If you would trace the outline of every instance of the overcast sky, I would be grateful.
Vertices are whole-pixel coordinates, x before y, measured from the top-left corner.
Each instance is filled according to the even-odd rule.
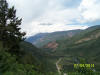
[[[28,37],[29,36],[34,35],[38,33],[47,32],[62,31],[66,30],[79,29],[84,29],[88,27],[89,26],[96,25],[100,24],[100,0],[7,0],[10,6],[10,7],[14,5],[17,10],[17,16],[18,16],[23,19],[22,25],[21,27],[23,31],[26,31]]]

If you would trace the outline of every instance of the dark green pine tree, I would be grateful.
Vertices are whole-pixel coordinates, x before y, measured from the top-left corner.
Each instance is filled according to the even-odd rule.
[[[9,8],[8,5],[7,1],[5,0],[0,0],[0,41],[2,45],[3,48],[8,50],[9,51],[13,53],[15,53],[19,52],[19,46],[20,42],[24,40],[24,37],[25,33],[20,31],[21,28],[19,27],[21,24],[22,19],[20,19],[17,17],[16,16],[16,9],[15,11],[14,7]]]
[[[6,27],[6,23],[7,17],[6,17],[8,9],[7,10],[8,4],[5,2],[7,1],[1,0],[0,1],[0,43],[1,47],[3,47],[4,49],[6,42],[6,38],[7,34]]]

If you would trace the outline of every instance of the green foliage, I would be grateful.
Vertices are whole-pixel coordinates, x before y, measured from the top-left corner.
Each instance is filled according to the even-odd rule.
[[[18,26],[22,24],[21,23],[22,19],[20,19],[17,17],[16,16],[16,9],[15,11],[14,7],[9,8],[8,5],[7,1],[5,0],[0,0],[0,44],[3,46],[1,47],[5,49],[6,50],[10,50],[8,51],[12,50],[14,50],[10,52],[14,53],[18,53],[19,45],[19,44],[23,39],[24,41],[24,37],[25,33],[23,31],[23,33],[19,30],[22,29]]]
[[[79,63],[79,60],[75,60],[78,58],[76,57],[85,58],[86,62],[90,64],[94,64],[95,71],[100,71],[100,24],[99,26],[95,26],[87,29],[82,32],[79,34],[74,36],[74,37],[67,39],[57,40],[56,42],[58,43],[58,47],[56,48],[55,52],[51,52],[46,49],[46,50],[43,49],[47,55],[46,55],[45,59],[46,58],[45,60],[49,62],[51,64],[45,65],[50,68],[52,67],[56,67],[54,65],[60,57],[61,59],[62,57],[62,62],[61,60],[60,65],[64,68],[62,69],[64,73],[65,71],[65,73],[73,71],[73,64],[75,63]],[[76,44],[77,41],[84,39],[85,38],[91,38],[91,40],[81,42],[81,43]],[[82,68],[78,70],[85,72],[89,72],[92,70],[87,68],[86,68]],[[80,62],[81,62],[85,60],[81,60]],[[97,38],[95,37],[98,36]],[[93,73],[94,75],[94,72]]]
[[[35,58],[34,57],[31,52],[33,51],[30,51],[29,52],[25,50],[23,50],[23,45],[22,48],[20,44],[23,40],[24,42],[24,37],[25,33],[20,30],[21,28],[20,27],[22,19],[20,19],[17,17],[16,16],[16,11],[14,7],[9,8],[8,5],[7,1],[5,0],[0,0],[0,73],[3,75],[39,75],[40,70],[38,70],[38,66],[40,68],[38,65],[36,68],[36,64],[32,62],[36,62]],[[37,49],[37,48],[34,47],[33,49],[32,47],[32,50]],[[40,65],[40,64],[41,63],[37,64]]]
[[[60,40],[72,37],[73,36],[76,34],[80,33],[82,30],[72,30],[68,31],[61,31],[50,33],[41,33],[34,36],[32,36],[26,39],[26,41],[33,43],[35,45],[40,48],[44,46],[50,42],[58,40]],[[42,42],[41,40],[42,38]]]
[[[39,72],[34,70],[35,66],[34,68],[34,65],[28,64],[21,64],[17,61],[16,60],[16,56],[13,55],[13,56],[10,54],[6,52],[0,52],[0,73],[4,75],[39,75]],[[42,74],[41,73],[41,75],[42,75]]]
[[[50,52],[44,53],[39,49],[33,46],[33,45],[26,42],[23,42],[25,33],[23,33],[19,30],[22,29],[19,27],[21,24],[22,19],[20,19],[17,17],[16,16],[16,11],[14,8],[14,7],[9,8],[6,0],[0,0],[0,73],[3,75],[59,75],[57,72],[56,67],[56,63],[59,58],[62,58],[62,61],[58,63],[62,67],[66,65],[66,63],[69,70],[71,66],[74,62],[72,61],[75,61],[76,57],[82,57],[88,59],[86,62],[95,62],[92,64],[97,64],[95,65],[99,67],[95,69],[98,70],[100,70],[100,58],[99,60],[100,54],[99,56],[100,50],[100,36],[98,37],[96,36],[100,35],[96,33],[100,33],[100,28],[97,27],[88,29],[84,31],[80,34],[69,39],[66,39],[65,41],[66,36],[69,36],[69,34],[68,34],[65,36],[66,32],[58,34],[56,33],[47,36],[44,43],[45,44],[51,41],[52,38],[54,39],[52,41],[58,40],[57,42],[58,44],[58,48],[54,51],[56,52]],[[75,72],[66,73],[69,75],[99,75],[99,73],[93,71],[93,69],[89,68],[81,68],[79,67],[75,69]],[[82,41],[80,44],[74,43],[85,38],[91,38],[92,36],[92,39],[87,41]],[[83,63],[85,63],[83,59],[79,62]],[[62,69],[62,73],[68,71],[63,70]],[[78,33],[77,31],[74,33],[73,31],[73,35],[77,33]],[[43,42],[42,44],[38,43],[42,46],[43,46]],[[61,39],[61,37],[64,36],[64,38]],[[73,60],[72,58],[75,56],[75,57]],[[41,60],[42,62],[42,63],[40,62]],[[78,64],[79,61],[77,61]],[[43,66],[43,67],[41,66],[42,64]],[[59,41],[60,38],[61,40]],[[51,37],[52,35],[53,37]],[[87,58],[91,58],[89,59]]]

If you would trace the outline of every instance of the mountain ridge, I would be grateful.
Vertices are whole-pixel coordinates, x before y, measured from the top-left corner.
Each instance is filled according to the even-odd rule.
[[[59,40],[65,38],[69,38],[75,35],[76,34],[80,33],[82,30],[78,29],[76,30],[63,31],[59,31],[51,33],[40,33],[34,36],[32,36],[26,39],[26,41],[31,43],[38,47],[42,47],[48,43],[54,41]]]

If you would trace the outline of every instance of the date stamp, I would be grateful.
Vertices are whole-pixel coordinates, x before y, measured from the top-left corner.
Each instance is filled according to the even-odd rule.
[[[74,64],[74,68],[80,67],[80,68],[84,67],[89,68],[94,68],[94,64]]]

